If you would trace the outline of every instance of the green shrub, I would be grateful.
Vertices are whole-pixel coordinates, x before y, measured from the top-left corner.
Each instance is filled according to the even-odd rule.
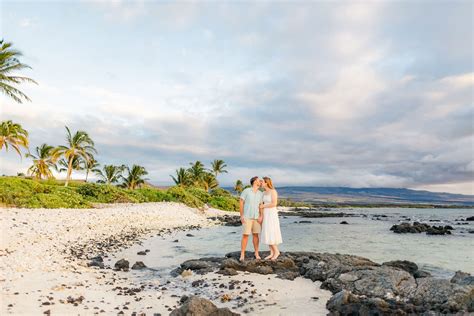
[[[166,201],[164,202],[176,201],[176,198],[170,194],[166,191],[152,188],[141,188],[130,192],[139,198],[140,202],[161,202]]]
[[[10,205],[19,207],[38,208],[79,208],[88,207],[89,204],[81,195],[77,194],[73,188],[58,186],[35,180],[10,177],[0,177],[0,202]]]
[[[207,202],[211,199],[211,195],[205,190],[200,188],[194,187],[189,187],[185,190],[197,198],[204,203],[209,203]]]
[[[21,207],[36,208],[86,208],[91,206],[89,202],[82,198],[82,196],[71,190],[58,190],[49,194],[45,193],[39,193],[32,196],[28,199],[21,202]]]
[[[211,195],[214,196],[232,196],[232,194],[228,191],[224,189],[220,188],[216,188],[211,191]]]
[[[210,199],[208,204],[213,207],[219,209],[229,211],[239,211],[239,203],[238,198],[231,196],[215,196]]]
[[[105,203],[119,203],[136,202],[140,202],[140,199],[136,195],[132,194],[127,190],[110,185],[105,185],[92,183],[88,183],[77,187],[76,191],[86,199],[92,202]]]
[[[191,207],[201,208],[204,204],[204,202],[203,202],[180,186],[175,186],[170,188],[169,188],[167,192],[176,199],[176,201],[183,203]]]

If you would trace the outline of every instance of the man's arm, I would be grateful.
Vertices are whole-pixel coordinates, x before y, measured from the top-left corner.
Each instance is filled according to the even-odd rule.
[[[243,213],[244,209],[244,205],[245,201],[241,198],[238,200],[240,201],[239,206],[240,204],[240,215],[241,223],[244,224],[244,217]]]

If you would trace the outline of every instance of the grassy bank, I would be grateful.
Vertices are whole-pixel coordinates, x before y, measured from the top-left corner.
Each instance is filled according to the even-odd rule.
[[[79,182],[71,182],[68,187],[64,187],[63,182],[54,180],[41,181],[16,177],[0,177],[0,203],[6,206],[29,208],[85,208],[92,207],[94,203],[137,203],[171,201],[180,202],[192,207],[200,208],[206,204],[212,207],[229,211],[239,211],[238,197],[232,196],[229,192],[219,188],[208,192],[198,188],[175,186],[164,190],[150,187],[146,187],[133,190],[125,189],[110,185]]]

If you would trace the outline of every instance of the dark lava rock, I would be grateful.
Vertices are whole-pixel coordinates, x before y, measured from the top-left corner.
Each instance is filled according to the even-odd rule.
[[[405,222],[397,225],[394,225],[389,229],[395,233],[419,233],[426,232],[427,235],[440,235],[451,234],[451,230],[453,230],[453,227],[447,225],[445,226],[430,226],[430,225],[417,222],[414,222],[413,225]]]
[[[189,233],[185,235],[188,237],[194,237],[194,235]]]
[[[461,271],[457,271],[450,281],[452,283],[453,283],[461,285],[474,285],[474,277],[467,273]]]
[[[139,261],[135,262],[131,269],[134,270],[139,270],[147,268],[147,267],[142,261]]]
[[[474,221],[474,216],[469,216],[471,217],[467,217],[466,220],[467,221]]]
[[[473,278],[467,273],[458,272],[451,280],[437,279],[422,271],[413,262],[397,260],[385,263],[381,265],[362,257],[350,255],[306,252],[284,252],[276,261],[254,260],[238,261],[241,252],[232,252],[220,261],[214,258],[209,262],[212,271],[229,269],[264,274],[274,273],[279,277],[290,279],[300,276],[316,281],[322,281],[321,288],[330,290],[334,295],[326,305],[331,315],[402,315],[421,314],[425,315],[450,314],[474,312],[474,293]],[[192,263],[201,262],[206,262],[206,258],[202,258]],[[252,253],[248,252],[245,256],[250,257]]]
[[[68,296],[66,300],[67,303],[76,305],[82,303],[83,300],[85,299],[84,296],[80,296],[75,298],[71,296]]]
[[[311,221],[305,220],[301,220],[303,221],[299,221],[298,223],[313,223]]]
[[[299,272],[293,271],[286,271],[288,272],[284,272],[277,274],[277,277],[281,279],[289,280],[293,280],[297,277],[300,276]]]
[[[120,259],[115,263],[114,268],[119,271],[121,270],[126,271],[128,271],[129,267],[129,261],[128,261],[124,259]]]
[[[240,216],[224,215],[218,218],[224,224],[224,226],[232,226],[234,227],[243,225],[242,224],[240,218]]]
[[[89,263],[87,263],[87,266],[90,267],[98,267],[102,269],[104,268],[103,258],[101,256],[97,256],[90,259]]]
[[[394,261],[386,262],[382,264],[382,265],[394,267],[399,268],[406,271],[412,275],[414,275],[415,272],[418,271],[418,266],[414,263],[410,261],[402,260],[396,260]]]
[[[224,268],[216,272],[219,274],[225,275],[229,276],[238,275],[238,273],[235,269],[231,268]]]
[[[137,255],[145,255],[148,253],[145,251],[141,251],[137,252]]]
[[[349,224],[347,221],[342,221],[339,223],[345,225]]]
[[[195,315],[224,316],[234,316],[241,315],[231,311],[230,309],[226,308],[219,308],[215,305],[209,300],[196,296],[191,296],[184,301],[182,306],[173,310],[170,314],[170,316],[191,316]]]

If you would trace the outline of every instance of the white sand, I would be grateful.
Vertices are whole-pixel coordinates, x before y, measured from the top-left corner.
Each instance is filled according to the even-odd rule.
[[[141,300],[135,301],[133,296],[123,296],[112,290],[116,286],[136,288],[140,286],[128,273],[86,267],[84,261],[67,259],[64,251],[71,245],[89,243],[119,234],[137,232],[144,238],[151,236],[161,229],[192,225],[209,226],[214,224],[207,217],[227,213],[213,209],[203,212],[178,203],[145,203],[141,204],[118,204],[96,209],[28,209],[0,208],[0,227],[1,231],[0,248],[0,314],[29,315],[38,315],[49,310],[52,315],[91,315],[98,313],[115,315],[122,309],[127,316],[132,312],[144,312],[148,315],[155,313],[168,314],[170,309],[177,305],[178,297],[172,297],[171,291],[161,290],[163,286],[150,282],[143,285],[145,289],[137,295]],[[244,277],[253,280],[258,291],[267,291],[269,285],[278,290],[269,297],[274,301],[279,301],[279,308],[285,304],[292,310],[304,312],[306,304],[321,304],[313,307],[323,311],[328,294],[320,290],[318,285],[308,280],[298,279],[292,282],[272,278],[271,284],[267,284],[268,276],[242,274],[231,278]],[[76,306],[59,302],[70,296],[75,297],[85,296],[84,301]],[[253,314],[266,314],[273,310],[273,314],[279,314],[276,306],[265,306],[264,311],[257,312],[257,304]],[[321,299],[311,301],[310,296],[317,296]],[[186,287],[186,280],[182,280],[182,284]],[[315,294],[307,295],[313,290]]]

